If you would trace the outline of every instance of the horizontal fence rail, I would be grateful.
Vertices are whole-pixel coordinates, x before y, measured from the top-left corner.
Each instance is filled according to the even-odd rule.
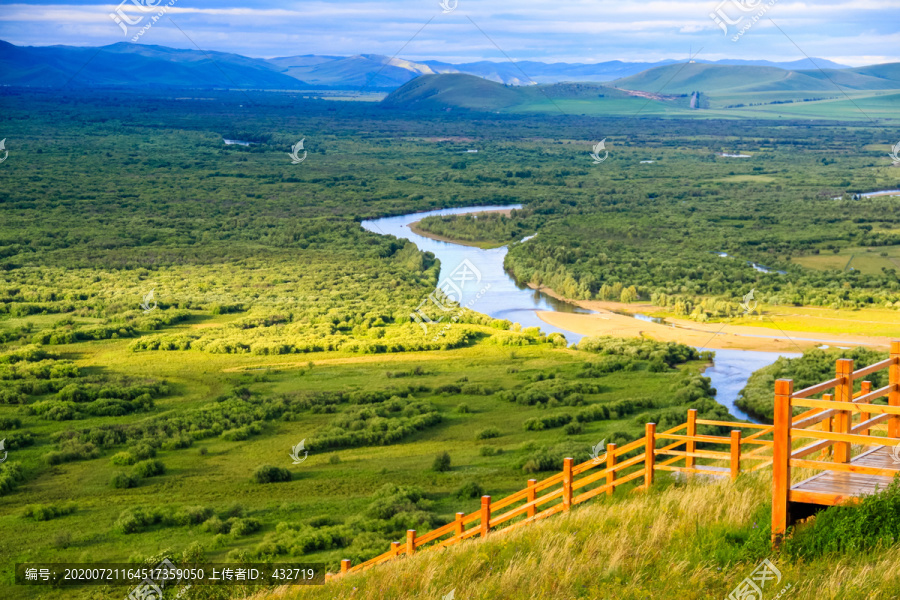
[[[773,474],[773,518],[773,541],[776,533],[776,519],[786,519],[790,466],[879,476],[898,471],[849,463],[850,445],[900,446],[900,342],[892,342],[890,358],[854,371],[853,361],[837,360],[837,377],[795,392],[791,380],[778,380],[775,387],[775,424],[769,425],[697,418],[696,409],[687,410],[687,422],[659,433],[653,423],[646,424],[644,437],[621,446],[607,444],[605,453],[576,465],[571,457],[563,460],[563,470],[543,480],[528,479],[526,487],[501,499],[483,496],[479,510],[466,514],[459,511],[452,522],[421,535],[410,529],[405,541],[394,541],[386,552],[354,566],[348,559],[342,560],[340,574],[327,574],[327,579],[361,571],[417,551],[443,548],[467,539],[507,532],[559,513],[601,495],[612,495],[619,487],[638,482],[633,492],[651,488],[656,471],[736,479],[741,472],[752,472],[772,466]],[[853,393],[853,381],[888,368],[890,384],[874,391],[869,381],[863,381],[859,392]],[[698,433],[698,426],[732,428],[728,437]],[[811,444],[793,449],[791,439],[815,439]],[[870,436],[872,431],[883,427],[887,422],[887,436]],[[888,405],[870,403],[886,396]],[[794,407],[810,409],[794,416]],[[698,460],[713,461],[720,464],[698,464]],[[803,458],[820,451],[817,459]],[[810,398],[823,393],[822,399]]]
[[[888,359],[854,370],[854,360],[840,359],[836,361],[834,379],[797,391],[793,391],[793,380],[776,380],[772,463],[773,477],[772,542],[779,543],[794,520],[792,512],[796,505],[831,505],[856,500],[882,483],[869,479],[852,477],[859,475],[892,478],[900,473],[900,462],[893,458],[900,443],[900,341],[892,341]],[[791,485],[791,468],[815,469],[819,474],[795,485]],[[860,379],[887,369],[888,385],[873,390],[872,382]],[[797,418],[792,416],[796,407],[809,409]],[[872,404],[884,398],[888,399],[886,404]],[[803,508],[803,514],[808,514],[809,508]],[[853,391],[858,381],[860,390]],[[819,393],[822,398],[811,398]],[[884,455],[889,448],[892,454]]]

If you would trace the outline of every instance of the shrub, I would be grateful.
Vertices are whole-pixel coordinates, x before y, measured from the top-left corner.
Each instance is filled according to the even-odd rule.
[[[156,449],[147,442],[137,443],[131,450],[131,452],[138,460],[142,460],[155,457],[156,455]]]
[[[476,435],[476,439],[479,440],[490,439],[498,437],[501,435],[500,430],[494,427],[492,427],[479,431]]]
[[[21,466],[17,463],[8,462],[0,466],[0,496],[7,494],[25,479]]]
[[[250,518],[246,518],[242,519],[234,519],[231,524],[230,533],[232,536],[237,537],[249,535],[258,531],[262,528],[262,524],[258,519]]]
[[[292,480],[292,473],[287,469],[268,465],[264,465],[257,469],[253,475],[253,480],[257,483],[264,483],[287,482]]]
[[[469,405],[465,403],[462,403],[456,406],[456,412],[462,414],[466,414],[471,412]]]
[[[334,453],[329,456],[329,463],[332,464],[339,464],[341,461],[340,457],[338,454]]]
[[[444,451],[436,456],[432,464],[432,470],[436,472],[445,472],[451,470],[451,460],[450,456],[448,452]]]
[[[476,482],[467,482],[454,493],[454,496],[460,499],[478,498],[484,495],[484,490],[482,486]]]
[[[581,423],[577,422],[573,422],[566,425],[563,430],[566,435],[574,435],[582,433],[583,427]]]
[[[524,425],[525,431],[538,431],[551,428],[558,427],[568,424],[572,421],[572,416],[568,414],[561,414],[559,415],[551,416],[539,418],[535,417],[530,418],[525,421]]]
[[[863,496],[858,504],[829,507],[816,515],[811,524],[796,526],[794,536],[785,541],[784,551],[795,560],[808,561],[826,555],[862,554],[880,545],[887,548],[895,545],[900,536],[900,478],[895,477],[885,490],[875,494]]]
[[[137,463],[134,467],[135,474],[139,477],[151,477],[164,474],[166,469],[162,461],[155,459],[150,459]]]
[[[482,446],[479,450],[480,455],[485,457],[490,456],[494,456],[498,454],[502,453],[502,449],[491,446]]]
[[[121,451],[111,456],[110,461],[111,464],[119,466],[129,466],[135,464],[137,461],[136,457],[131,453],[127,451]]]
[[[121,513],[114,526],[118,530],[127,534],[138,533],[155,524],[162,522],[163,518],[162,512],[158,509],[138,507],[134,508],[127,508]]]
[[[197,506],[192,507],[184,507],[176,513],[173,520],[177,524],[186,526],[200,524],[208,520],[213,514],[213,509],[207,507]]]
[[[227,534],[230,530],[230,524],[221,520],[218,516],[212,516],[203,523],[202,527],[208,532],[218,534]]]
[[[26,506],[23,512],[24,517],[33,519],[37,521],[47,521],[65,515],[70,514],[76,510],[77,505],[73,503],[55,504],[44,505],[36,504]]]
[[[138,477],[128,473],[122,472],[117,473],[111,478],[110,483],[113,488],[120,489],[126,489],[135,487],[138,485],[139,481]]]

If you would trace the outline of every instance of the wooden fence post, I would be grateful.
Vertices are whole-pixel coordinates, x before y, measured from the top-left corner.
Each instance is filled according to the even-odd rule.
[[[351,566],[351,560],[347,559],[343,559],[342,561],[341,559],[341,575],[346,574],[349,570]]]
[[[825,432],[833,432],[834,417],[829,417],[821,422],[821,430]],[[833,445],[830,445],[823,449],[821,455],[824,458],[833,454]],[[833,401],[833,394],[823,394],[822,399],[825,401]]]
[[[393,541],[395,542],[391,542],[391,549],[392,553],[396,556],[398,555],[400,551],[401,545],[399,541]]]
[[[463,520],[466,514],[462,512],[457,512],[455,521],[456,527],[455,536],[461,536],[464,532],[465,527]]]
[[[563,510],[566,511],[570,510],[572,501],[572,492],[573,476],[572,472],[573,464],[573,458],[567,458],[564,459],[563,472],[563,494],[562,496]]]
[[[649,490],[650,486],[652,486],[654,477],[655,461],[656,427],[656,423],[647,423],[645,427],[645,434],[646,438],[645,449],[645,470],[644,487]]]
[[[406,551],[407,556],[411,556],[415,554],[415,546],[416,530],[407,530]]]
[[[863,381],[861,384],[861,396],[872,392],[872,381]],[[859,414],[859,422],[861,423],[868,420],[871,416],[869,413],[862,411]],[[869,435],[869,429],[865,428],[857,432],[861,435]]]
[[[491,496],[484,495],[481,499],[481,525],[480,534],[482,538],[487,538],[490,527],[491,506],[490,508]]]
[[[853,380],[852,373],[854,369],[854,361],[850,359],[837,359],[836,364],[836,377],[839,381],[835,388],[835,402],[851,402],[853,393]],[[847,411],[840,411],[835,415],[834,432],[845,434],[850,434],[852,412]],[[846,463],[850,462],[851,447],[849,442],[835,442],[834,463]]]
[[[696,421],[697,409],[689,409],[687,415],[687,427],[686,436],[693,437],[697,435],[697,428]],[[696,453],[696,442],[692,440],[686,441],[686,453]],[[691,469],[695,467],[695,456],[685,456],[685,467]],[[688,472],[688,476],[692,476],[692,473]]]
[[[536,489],[537,479],[529,479],[527,487],[528,488],[527,503],[533,502],[536,498]],[[527,517],[534,517],[536,513],[536,506],[530,506],[527,511]]]
[[[607,470],[606,482],[609,487],[606,492],[608,496],[612,496],[614,492],[616,475],[614,469],[616,462],[616,458],[615,454],[617,446],[615,443],[608,443],[606,448],[607,454]]]
[[[785,532],[789,523],[789,494],[791,481],[790,464],[792,448],[791,441],[792,410],[791,405],[791,396],[793,392],[793,381],[781,379],[775,382],[775,398],[773,444],[773,468],[772,537],[773,544],[778,544]]]
[[[888,396],[888,404],[891,406],[900,407],[900,340],[891,342],[890,351],[890,358],[894,361],[889,367],[889,383],[891,386]],[[894,438],[900,438],[900,415],[891,415],[888,420],[888,436]]]
[[[730,461],[731,473],[731,479],[732,481],[736,480],[740,472],[741,452],[741,440],[742,434],[741,430],[731,430],[731,457]]]

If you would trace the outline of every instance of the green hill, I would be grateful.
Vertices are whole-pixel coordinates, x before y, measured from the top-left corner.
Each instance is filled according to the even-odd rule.
[[[780,90],[787,91],[833,91],[834,87],[829,83],[799,72],[785,70],[773,67],[757,66],[732,66],[692,63],[670,65],[654,68],[636,75],[616,80],[611,84],[618,88],[651,92],[663,91],[668,94],[689,93],[697,89],[711,95],[718,93],[751,92]]]
[[[468,541],[440,550],[423,551],[411,558],[403,558],[317,586],[283,588],[278,592],[256,596],[257,600],[306,600],[360,598],[371,600],[401,600],[454,598],[458,600],[494,599],[517,600],[546,599],[624,600],[725,599],[767,558],[775,565],[780,577],[764,585],[764,598],[788,597],[794,600],[896,598],[900,592],[900,581],[887,575],[900,570],[900,556],[896,542],[870,553],[883,533],[866,538],[867,527],[876,528],[900,508],[900,496],[896,487],[858,507],[834,507],[818,516],[775,552],[769,547],[769,471],[730,482],[673,484],[670,480],[646,493],[617,495],[611,499],[600,499],[512,532],[491,534],[486,541]]]
[[[527,88],[513,87],[489,81],[472,75],[462,74],[442,74],[438,75],[423,75],[404,85],[387,96],[382,102],[385,107],[393,108],[437,110],[452,108],[460,108],[474,110],[500,110],[524,103],[529,98],[530,94]]]

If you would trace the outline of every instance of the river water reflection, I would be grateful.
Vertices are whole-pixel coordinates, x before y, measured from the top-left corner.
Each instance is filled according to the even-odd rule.
[[[547,333],[556,332],[563,334],[570,344],[582,340],[583,335],[548,325],[537,316],[538,311],[574,312],[588,314],[592,312],[552,297],[521,284],[505,271],[503,265],[508,249],[504,247],[486,250],[432,239],[414,233],[408,226],[427,216],[462,214],[521,208],[521,205],[510,205],[443,209],[364,221],[360,225],[368,231],[409,240],[422,250],[432,252],[441,262],[441,280],[467,260],[477,269],[481,277],[478,288],[491,287],[469,308],[499,319],[505,319],[519,323],[524,327],[539,327]],[[738,418],[753,420],[734,405],[740,391],[753,371],[773,363],[779,357],[778,353],[736,350],[716,350],[715,365],[707,369],[704,374],[712,379],[712,384],[717,390],[716,399]],[[784,356],[798,356],[798,354],[784,354]],[[417,307],[410,306],[410,313]]]

